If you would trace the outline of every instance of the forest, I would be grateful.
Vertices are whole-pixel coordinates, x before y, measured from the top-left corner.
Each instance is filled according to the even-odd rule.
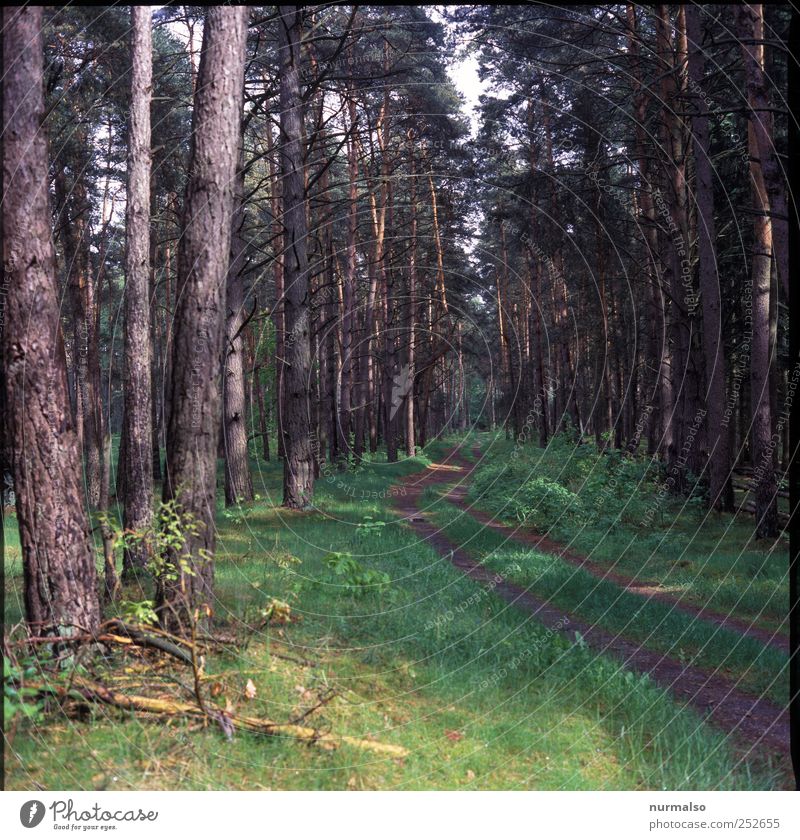
[[[798,704],[796,586],[790,574],[791,417],[800,365],[789,331],[790,255],[798,221],[788,182],[789,150],[800,144],[787,93],[797,77],[798,14],[789,4],[351,5],[312,6],[15,6],[2,11],[3,279],[0,297],[5,787],[14,790],[782,790],[794,788],[800,742],[791,740],[790,710]]]

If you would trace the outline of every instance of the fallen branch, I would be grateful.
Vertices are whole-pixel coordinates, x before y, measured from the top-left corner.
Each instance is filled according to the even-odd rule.
[[[212,635],[195,635],[194,642],[189,638],[171,633],[159,627],[149,626],[133,625],[137,630],[172,641],[180,647],[184,647],[190,650],[195,647],[199,650],[206,649],[210,646],[217,646],[222,648],[239,645],[239,639],[233,635],[224,636],[220,634]],[[103,627],[121,623],[120,619],[112,619],[104,623]],[[126,623],[125,627],[131,627],[131,623]]]
[[[308,659],[295,657],[270,650],[270,656],[306,667],[318,667],[319,663]]]
[[[298,716],[291,719],[292,724],[298,724],[317,711],[336,697],[339,693],[334,689],[329,689],[326,693],[320,696],[317,703]]]
[[[206,719],[210,716],[218,722],[226,722],[236,728],[272,736],[287,736],[303,741],[336,747],[347,745],[400,759],[408,755],[408,749],[395,745],[385,744],[344,735],[339,736],[319,732],[313,728],[292,724],[280,724],[267,719],[227,712],[220,708],[209,705],[208,715],[196,705],[177,701],[124,694],[106,686],[76,677],[70,689],[63,686],[26,683],[26,688],[32,688],[40,692],[61,697],[74,697],[77,691],[84,700],[99,702],[129,711],[136,711],[154,714]]]
[[[736,490],[747,493],[755,492],[756,488],[752,485],[744,485],[735,483],[731,483],[735,491]],[[790,495],[788,491],[778,490],[776,493],[776,497],[784,499],[789,499]]]
[[[241,640],[234,635],[223,636],[218,634],[216,635],[197,635],[196,640],[207,644],[216,645],[223,648],[228,647],[236,647],[241,645]]]
[[[114,642],[125,643],[121,636],[129,638],[132,643],[138,646],[154,648],[170,655],[188,665],[192,665],[192,657],[188,652],[166,639],[145,633],[135,627],[118,620],[105,623],[107,627],[116,629],[119,635],[113,634],[108,634]],[[102,641],[103,635],[97,637]]]
[[[21,639],[5,642],[10,646],[17,646],[47,644],[90,644],[95,643],[154,648],[170,655],[186,664],[192,665],[191,655],[179,646],[160,636],[165,635],[154,628],[147,633],[117,619],[112,619],[102,625],[99,632],[94,634],[86,632],[70,636],[40,636],[28,635]],[[182,644],[191,645],[191,643],[180,640]]]

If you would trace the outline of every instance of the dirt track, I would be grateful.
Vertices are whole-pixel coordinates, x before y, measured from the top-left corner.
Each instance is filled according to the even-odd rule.
[[[533,593],[507,581],[482,566],[426,519],[419,506],[420,496],[428,486],[462,481],[474,469],[454,449],[442,463],[433,465],[424,472],[408,476],[403,483],[404,494],[396,497],[395,508],[422,539],[478,583],[493,581],[493,590],[508,603],[533,615],[546,626],[571,636],[578,631],[587,644],[596,651],[614,656],[630,669],[651,675],[652,679],[675,696],[710,718],[716,726],[734,737],[748,753],[768,751],[789,757],[789,713],[770,700],[740,691],[733,682],[716,674],[688,665],[582,620],[579,616],[567,614],[537,597]],[[557,544],[554,550],[534,535],[526,536],[493,522],[490,527],[513,536],[514,540],[535,545],[541,550],[561,554]],[[603,572],[605,578],[616,583],[613,577]],[[471,508],[469,514],[482,521]],[[733,623],[728,622],[729,629],[737,629]]]
[[[596,578],[607,581],[638,596],[670,605],[675,610],[754,639],[788,654],[790,649],[788,636],[755,626],[750,622],[703,607],[698,607],[660,589],[658,583],[630,577],[610,570],[586,557],[572,551],[567,547],[533,531],[523,526],[513,527],[498,521],[466,500],[468,487],[462,483],[448,493],[448,500],[463,510],[487,528],[512,540],[532,547],[542,552],[555,555],[569,564],[583,569]],[[480,452],[475,450],[472,455],[479,461]]]

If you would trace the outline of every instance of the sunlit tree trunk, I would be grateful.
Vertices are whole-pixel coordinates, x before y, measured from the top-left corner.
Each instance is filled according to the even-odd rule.
[[[769,199],[765,182],[758,137],[761,115],[755,112],[749,114],[748,132],[751,190],[754,208],[753,226],[754,234],[751,261],[752,305],[751,397],[752,425],[752,458],[754,474],[757,533],[760,538],[772,538],[778,534],[777,493],[772,447],[772,414],[770,402],[770,365],[771,361],[770,294],[773,241]],[[752,93],[759,83],[758,67],[763,72],[764,44],[742,44],[742,48],[750,106],[755,108],[760,99]],[[763,34],[761,8],[757,7],[751,12],[748,6],[735,7],[740,40],[758,41]]]
[[[787,180],[775,148],[774,125],[774,116],[770,106],[767,77],[765,72],[764,21],[764,4],[752,3],[737,7],[737,33],[739,37],[743,56],[748,103],[751,109],[749,119],[753,129],[766,192],[769,200],[773,243],[773,252],[784,301],[788,305],[790,292],[789,273],[789,213],[787,205]]]
[[[173,630],[185,632],[194,620],[194,611],[213,604],[213,554],[215,549],[216,459],[221,413],[221,369],[225,316],[225,284],[229,263],[235,178],[239,157],[248,8],[211,6],[206,13],[203,42],[195,100],[190,164],[183,211],[183,233],[179,245],[175,325],[173,339],[172,397],[167,439],[167,472],[164,484],[164,501],[174,506],[182,532],[182,545],[168,548],[158,586],[157,608],[162,623]]]
[[[283,413],[279,420],[284,440],[284,506],[297,509],[306,508],[312,501],[314,476],[313,454],[310,437],[311,423],[309,400],[311,358],[310,346],[309,273],[307,254],[307,227],[302,136],[303,104],[300,88],[300,65],[303,10],[296,6],[280,6],[278,23],[280,64],[280,112],[281,118],[280,151],[284,240],[284,304],[286,337],[285,344],[285,372]]]
[[[126,224],[126,262],[124,360],[125,365],[124,416],[126,443],[123,528],[134,537],[127,541],[123,557],[123,573],[128,577],[145,568],[149,558],[148,533],[153,516],[151,347],[150,312],[150,194],[151,158],[150,103],[152,79],[152,39],[149,7],[133,6],[131,10],[131,59],[132,65],[128,149],[128,174]]]

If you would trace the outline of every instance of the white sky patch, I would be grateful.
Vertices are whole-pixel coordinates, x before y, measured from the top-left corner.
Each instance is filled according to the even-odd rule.
[[[168,31],[182,43],[187,49],[187,53],[194,68],[195,73],[199,72],[200,47],[202,39],[204,19],[201,15],[195,23],[192,33],[184,20],[173,20],[166,24]],[[165,8],[163,5],[150,6],[153,13]],[[194,40],[190,43],[192,35]]]
[[[449,76],[456,89],[465,99],[464,111],[469,120],[470,126],[470,133],[473,138],[477,135],[480,123],[478,110],[480,96],[489,90],[489,81],[481,81],[478,74],[478,60],[474,52],[468,52],[465,44],[460,44],[454,55],[447,58],[446,67]],[[451,34],[453,27],[446,20],[441,11],[452,7],[445,6],[435,6],[430,8],[430,16],[433,21],[442,24]]]
[[[456,90],[463,96],[464,102],[462,113],[468,118],[470,139],[476,139],[481,126],[479,98],[490,91],[490,84],[488,80],[481,81],[478,72],[479,65],[478,58],[474,51],[469,50],[469,42],[461,42],[457,47],[454,54],[445,58],[445,65],[447,73]],[[483,223],[483,215],[481,211],[467,214],[467,230],[460,241],[470,262],[475,260],[475,251],[479,241],[478,231]],[[443,25],[452,34],[453,26],[447,22],[442,13],[448,6],[430,7],[429,15],[432,20]]]
[[[447,65],[448,73],[456,88],[465,98],[465,110],[470,122],[470,133],[473,138],[477,135],[480,123],[479,116],[479,97],[488,90],[488,83],[479,79],[478,72],[478,59],[474,54],[470,54],[464,58],[454,60]]]

